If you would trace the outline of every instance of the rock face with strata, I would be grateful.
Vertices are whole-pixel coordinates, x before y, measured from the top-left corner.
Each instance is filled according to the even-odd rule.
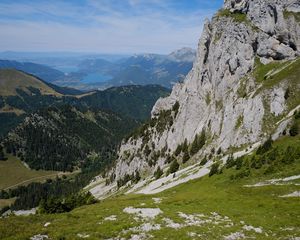
[[[224,153],[234,147],[250,146],[267,138],[275,129],[264,130],[265,116],[269,114],[275,117],[286,113],[287,109],[284,97],[287,87],[283,82],[273,88],[262,89],[260,84],[256,81],[253,71],[258,64],[265,64],[276,61],[290,61],[300,55],[300,28],[299,23],[293,14],[300,11],[299,1],[265,0],[226,0],[222,9],[211,20],[205,23],[204,30],[198,46],[197,58],[191,71],[183,82],[175,85],[170,96],[166,98],[158,100],[152,111],[152,119],[157,118],[163,112],[168,112],[172,117],[172,122],[161,131],[151,125],[142,133],[148,137],[142,136],[131,138],[122,144],[116,165],[110,172],[111,179],[115,181],[123,178],[126,174],[131,175],[138,171],[143,175],[151,175],[160,165],[161,169],[168,165],[165,156],[173,154],[179,144],[183,143],[185,139],[191,144],[196,134],[200,134],[204,129],[209,142],[195,155],[199,157],[210,154],[211,150],[221,148]],[[177,112],[171,111],[175,104],[179,102],[179,108]],[[149,158],[152,159],[157,152],[161,153],[149,165]],[[146,154],[145,148],[151,149]]]

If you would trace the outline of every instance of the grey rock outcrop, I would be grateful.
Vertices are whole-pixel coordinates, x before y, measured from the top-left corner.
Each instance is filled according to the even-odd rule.
[[[209,143],[196,156],[208,155],[213,148],[221,148],[224,152],[234,147],[250,146],[267,138],[276,129],[264,129],[265,116],[269,114],[275,118],[283,114],[288,110],[285,101],[285,83],[269,88],[264,88],[257,82],[253,73],[259,61],[265,64],[278,60],[285,61],[294,59],[299,56],[300,44],[300,27],[295,17],[291,15],[285,16],[286,11],[299,12],[299,1],[265,0],[226,0],[223,9],[214,16],[212,20],[205,23],[204,30],[198,46],[197,56],[193,68],[183,83],[175,85],[170,97],[159,99],[152,110],[152,118],[156,119],[163,111],[168,112],[172,117],[172,122],[161,131],[150,125],[144,132],[148,138],[140,136],[136,139],[132,138],[122,144],[116,165],[110,174],[114,174],[114,180],[122,179],[125,174],[132,174],[138,171],[147,175],[152,174],[159,166],[163,168],[166,164],[166,155],[172,155],[178,146],[186,139],[190,144],[196,135],[205,130]],[[149,163],[149,159],[157,152],[164,153],[159,155],[154,162]],[[176,102],[180,105],[176,114],[172,110]],[[150,153],[144,154],[145,145],[150,149]]]

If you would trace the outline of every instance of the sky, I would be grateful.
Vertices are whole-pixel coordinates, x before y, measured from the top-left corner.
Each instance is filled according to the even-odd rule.
[[[117,54],[140,53],[167,53],[182,47],[189,47],[196,48],[206,18],[210,18],[223,5],[223,0],[67,0],[0,0],[0,51],[63,52],[113,53]]]

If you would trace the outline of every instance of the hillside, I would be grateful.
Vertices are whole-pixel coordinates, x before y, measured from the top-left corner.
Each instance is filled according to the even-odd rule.
[[[38,171],[30,169],[27,168],[18,158],[11,155],[9,155],[8,160],[4,161],[0,161],[0,190],[19,186],[20,185],[26,185],[32,182],[37,181],[44,181],[47,179],[51,179],[51,178],[55,179],[58,176],[62,174],[63,173],[51,171]]]
[[[113,152],[116,146],[121,140],[125,136],[137,126],[137,122],[133,120],[111,112],[100,111],[80,110],[70,106],[64,106],[60,107],[53,107],[45,108],[29,115],[13,130],[9,132],[8,136],[4,141],[4,145],[9,153],[13,153],[29,165],[30,168],[35,169],[55,170],[64,171],[73,171],[75,167],[80,168],[85,161],[89,154],[96,153],[101,155]]]
[[[62,72],[47,66],[39,64],[28,62],[22,62],[7,60],[0,60],[0,69],[14,69],[26,72],[30,74],[32,74],[39,77],[39,78],[43,79],[48,82],[53,82],[64,77],[64,73]]]
[[[42,95],[46,95],[61,96],[60,94],[43,82],[33,76],[31,76],[25,73],[12,69],[2,69],[4,70],[0,70],[0,96],[6,96],[4,97],[10,96],[14,96],[18,95],[18,90],[20,90],[24,91],[29,94],[30,92],[30,88],[34,88],[39,90]]]
[[[107,89],[103,91],[98,91],[93,94],[85,96],[80,98],[80,102],[84,105],[88,106],[92,108],[97,108],[110,110],[139,120],[145,120],[149,118],[153,106],[157,100],[161,97],[165,97],[169,95],[169,90],[165,88],[158,85],[150,85],[146,86],[131,86],[115,87]]]
[[[155,195],[146,195],[126,194],[104,200],[96,204],[76,209],[69,213],[48,215],[44,214],[26,217],[18,217],[14,216],[4,219],[0,219],[0,239],[24,239],[40,235],[53,239],[79,239],[83,238],[90,239],[173,239],[245,239],[249,238],[265,240],[282,239],[295,239],[300,235],[299,202],[298,197],[283,197],[299,190],[299,178],[300,162],[299,157],[287,165],[281,161],[281,157],[274,159],[277,167],[274,172],[266,173],[268,164],[258,168],[249,167],[246,160],[258,155],[253,154],[242,161],[241,168],[234,165],[225,167],[217,174],[210,177],[206,176],[201,179],[192,181]],[[283,152],[290,146],[299,153],[299,138],[284,137],[273,143],[272,149],[266,154],[271,154],[272,150]],[[243,171],[250,169],[250,175],[244,176]]]
[[[92,92],[87,94],[83,94],[77,90],[59,87],[53,84],[46,83],[42,80],[31,75],[11,69],[0,70],[0,87],[0,135],[5,135],[8,131],[18,125],[27,114],[34,112],[42,108],[50,106],[60,106],[67,105],[76,106],[80,108],[90,108],[94,111],[103,109],[116,112],[127,116],[137,120],[144,120],[150,116],[151,109],[158,98],[167,96],[169,90],[159,86],[132,86],[108,89],[103,91]]]

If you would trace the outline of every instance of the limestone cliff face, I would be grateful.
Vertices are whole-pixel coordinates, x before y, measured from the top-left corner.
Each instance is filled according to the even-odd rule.
[[[204,30],[198,46],[197,58],[191,71],[183,82],[176,85],[169,97],[158,100],[153,109],[152,114],[153,121],[136,136],[131,138],[122,144],[116,165],[110,174],[114,180],[122,179],[126,174],[130,175],[138,171],[143,175],[151,175],[159,165],[162,169],[168,165],[166,159],[173,154],[178,145],[183,143],[186,139],[189,144],[194,140],[195,136],[205,130],[207,142],[203,148],[191,159],[195,161],[201,156],[208,155],[212,148],[216,149],[221,148],[224,153],[233,148],[248,146],[263,140],[275,132],[278,127],[274,122],[283,118],[291,109],[292,105],[287,103],[286,93],[290,83],[284,79],[265,86],[264,80],[271,79],[280,71],[285,69],[293,64],[300,54],[300,28],[298,14],[300,10],[299,0],[290,1],[276,0],[225,0],[224,8],[215,15],[212,20],[205,23]],[[278,65],[279,69],[264,73],[262,81],[258,81],[261,76],[260,68],[264,68],[264,65],[269,66]],[[299,93],[299,82],[292,89]],[[176,160],[180,161],[180,155]]]

